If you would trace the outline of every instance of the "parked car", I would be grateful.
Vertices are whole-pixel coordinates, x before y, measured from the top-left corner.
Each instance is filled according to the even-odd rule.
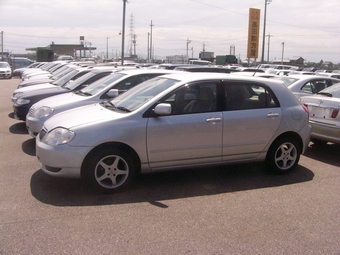
[[[300,156],[307,148],[309,142],[311,129],[308,123],[308,112],[282,83],[269,79],[239,76],[216,73],[190,73],[185,72],[161,76],[147,81],[111,100],[76,108],[56,115],[46,121],[36,140],[36,154],[42,170],[51,176],[82,178],[93,188],[102,192],[114,192],[127,186],[136,174],[172,169],[246,162],[265,161],[272,172],[281,174],[293,171],[298,163]]]
[[[36,84],[32,86],[21,87],[15,90],[14,91],[12,96],[11,98],[14,105],[18,99],[19,98],[23,96],[27,93],[34,91],[48,88],[52,88],[59,87],[64,85],[68,82],[76,79],[80,77],[90,71],[90,69],[85,68],[73,67],[75,68],[70,68],[70,72],[67,73],[62,76],[58,79],[52,82],[47,82],[40,84]]]
[[[124,70],[118,71],[93,83],[84,89],[61,95],[50,97],[47,99],[42,100],[32,105],[26,117],[26,124],[29,134],[34,137],[39,133],[45,121],[55,115],[63,111],[90,104],[106,101],[124,92],[142,82],[157,76],[176,72],[172,70],[144,69],[132,69],[130,70]]]
[[[21,88],[30,86],[42,84],[47,83],[52,83],[57,80],[71,73],[76,69],[80,69],[83,67],[73,65],[65,64],[64,66],[49,75],[42,75],[44,76],[39,75],[35,76],[36,78],[24,80],[19,83],[17,87],[17,88]]]
[[[314,75],[291,75],[287,76],[282,76],[274,77],[272,78],[283,82],[293,93],[298,99],[302,96],[306,96],[315,94],[322,90],[323,89],[331,86],[336,83],[340,82],[340,80],[338,79],[325,77]]]
[[[320,72],[315,74],[319,76],[328,77],[335,78],[340,80],[340,73],[332,73],[334,72],[330,73],[324,73]]]
[[[84,68],[86,69],[78,71],[77,78],[73,80],[67,79],[64,84],[60,86],[56,86],[48,88],[35,90],[24,93],[17,98],[13,105],[14,113],[16,119],[26,120],[26,116],[31,106],[41,100],[53,96],[68,93],[73,91],[77,91],[102,78],[116,71],[116,69],[112,68],[101,70],[92,70]]]
[[[43,62],[34,62],[28,66],[14,69],[12,75],[14,76],[18,76],[20,77],[22,72],[29,69],[33,68],[37,68],[42,65],[43,65]]]
[[[27,58],[23,57],[11,57],[10,60],[11,65],[13,70],[20,68],[23,68],[28,66],[32,64],[33,63],[35,62]]]
[[[313,96],[309,96],[301,97],[300,102],[308,108],[309,112],[309,121],[312,128],[311,141],[316,144],[324,144],[330,142],[340,144],[340,116],[339,112],[340,108],[340,82],[332,86],[320,91],[319,93]]]
[[[7,62],[0,62],[0,77],[3,78],[11,79],[12,77],[12,70],[10,66]]]
[[[174,70],[192,72],[206,72],[223,73],[228,73],[235,72],[235,70],[228,68],[212,66],[208,66],[190,65],[188,66],[180,66],[175,68]]]
[[[264,69],[253,67],[255,68],[249,67],[239,67],[233,70],[236,70],[234,71],[244,72],[248,72],[261,73],[259,72],[264,73],[265,71]]]

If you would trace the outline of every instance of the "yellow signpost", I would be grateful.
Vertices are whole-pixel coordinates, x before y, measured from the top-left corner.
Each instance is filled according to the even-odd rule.
[[[248,43],[247,58],[253,58],[258,59],[259,41],[260,19],[260,9],[250,8],[249,11],[249,17],[248,36]]]

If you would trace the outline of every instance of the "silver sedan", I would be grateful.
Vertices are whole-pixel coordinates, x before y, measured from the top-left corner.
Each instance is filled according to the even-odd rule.
[[[293,171],[298,163],[300,156],[307,148],[310,138],[310,129],[307,110],[282,83],[263,78],[235,76],[226,74],[200,73],[168,74],[151,79],[133,88],[110,101],[81,107],[55,115],[46,121],[36,140],[36,154],[43,171],[51,176],[82,178],[93,188],[102,192],[111,192],[125,188],[136,174],[157,171],[182,168],[246,162],[265,161],[272,172],[281,174]]]
[[[324,89],[331,86],[336,83],[340,82],[340,80],[335,78],[318,76],[316,75],[291,75],[283,77],[279,77],[273,78],[282,81],[293,93],[298,99],[302,96],[307,96],[315,94]]]
[[[340,108],[340,83],[339,83],[332,86],[321,91],[317,95],[311,96],[301,97],[300,102],[308,107],[309,112],[310,116],[310,123],[312,128],[311,139],[315,144],[324,144],[330,142],[340,144],[340,116],[339,112]]]

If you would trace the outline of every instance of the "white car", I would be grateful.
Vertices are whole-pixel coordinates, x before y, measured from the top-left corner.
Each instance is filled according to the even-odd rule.
[[[340,116],[339,112],[340,108],[340,83],[334,85],[319,92],[317,95],[301,97],[300,102],[308,107],[309,113],[310,122],[312,129],[311,137],[311,141],[317,144],[324,144],[330,142],[340,144]]]
[[[0,62],[0,77],[3,78],[11,79],[12,77],[12,70],[10,66],[7,62]]]
[[[273,77],[273,79],[279,80],[283,82],[293,93],[298,99],[302,96],[307,96],[315,94],[324,89],[331,86],[336,83],[340,82],[340,80],[338,79],[328,77],[324,77],[315,75],[288,75],[290,76],[285,76]]]
[[[179,71],[151,69],[130,69],[118,71],[95,82],[80,90],[60,95],[50,97],[41,100],[31,106],[26,117],[26,124],[29,134],[34,137],[39,133],[45,121],[55,115],[63,111],[90,104],[97,103],[108,100],[117,95],[124,92],[138,84],[151,78],[161,75],[170,73],[181,72]]]
[[[265,161],[272,172],[281,174],[293,171],[297,165],[301,154],[307,149],[310,138],[310,126],[308,122],[308,112],[282,83],[270,79],[239,76],[216,73],[190,73],[185,72],[156,77],[140,84],[111,100],[76,108],[56,115],[46,121],[36,140],[36,154],[42,170],[51,176],[82,178],[93,188],[103,192],[112,192],[124,188],[136,174],[157,171],[193,167],[206,166],[209,172],[209,166],[231,163]]]

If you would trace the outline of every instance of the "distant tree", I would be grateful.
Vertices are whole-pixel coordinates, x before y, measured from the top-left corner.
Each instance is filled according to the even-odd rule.
[[[325,62],[322,60],[321,59],[317,66],[318,67],[320,68],[323,64]]]

